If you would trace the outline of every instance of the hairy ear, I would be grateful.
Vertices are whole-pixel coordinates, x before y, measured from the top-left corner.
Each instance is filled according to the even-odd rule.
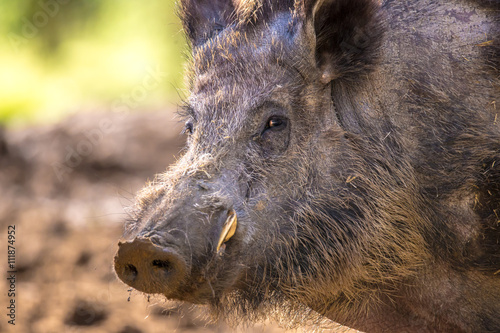
[[[359,74],[368,71],[376,64],[378,57],[378,51],[382,41],[383,30],[380,12],[380,5],[378,0],[304,0],[305,19],[311,21],[314,28],[316,44],[316,59],[318,67],[322,73],[321,81],[326,84],[335,79],[340,78],[350,80],[355,80],[359,78]]]
[[[234,12],[234,6],[231,0],[181,0],[179,3],[179,12],[183,25],[184,29],[190,40],[193,47],[201,45],[216,35],[228,25],[232,22],[232,16]]]

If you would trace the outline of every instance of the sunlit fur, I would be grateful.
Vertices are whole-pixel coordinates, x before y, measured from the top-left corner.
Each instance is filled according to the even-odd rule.
[[[208,284],[212,294],[201,299],[215,318],[256,321],[272,316],[286,326],[300,324],[327,325],[327,317],[339,323],[369,331],[446,331],[481,332],[500,330],[500,162],[499,73],[499,7],[496,1],[386,1],[381,4],[370,0],[304,1],[184,1],[180,2],[180,15],[192,45],[192,60],[188,66],[187,81],[190,93],[182,116],[194,126],[185,153],[178,162],[139,193],[134,217],[127,225],[127,235],[158,236],[172,228],[187,230],[202,222],[208,229],[213,223],[209,211],[229,207],[238,212],[238,230],[222,257],[210,251],[214,241],[205,234],[186,234],[193,271],[185,285],[186,300],[198,301],[189,295]],[[277,135],[265,146],[259,137],[269,116],[268,105],[279,105],[289,119],[289,143]],[[175,222],[171,212],[180,208],[201,218]],[[203,196],[198,187],[208,184]]]

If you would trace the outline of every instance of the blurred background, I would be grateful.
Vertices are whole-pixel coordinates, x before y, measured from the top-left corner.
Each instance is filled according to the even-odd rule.
[[[14,125],[55,121],[72,112],[110,107],[116,99],[122,99],[124,94],[132,94],[147,76],[154,72],[159,74],[158,85],[144,93],[136,91],[133,108],[162,108],[177,101],[179,92],[183,90],[182,80],[183,64],[186,58],[186,44],[175,11],[174,0],[141,2],[137,0],[118,1],[114,0],[30,0],[8,1],[1,0],[0,5],[0,44],[2,48],[0,55],[0,121],[5,124]]]
[[[175,116],[176,106],[185,94],[182,76],[188,50],[175,11],[174,1],[104,0],[0,0],[0,249],[0,264],[2,268],[0,332],[106,332],[129,333],[154,332],[232,332],[225,324],[207,323],[201,311],[129,290],[115,278],[112,262],[128,206],[133,203],[134,193],[156,173],[164,171],[179,155],[184,143],[179,121]],[[7,231],[15,228],[15,238],[10,240],[15,249],[14,265],[15,285],[8,281],[7,251]],[[274,325],[259,324],[242,332],[280,332]],[[15,318],[9,317],[7,307],[14,300]],[[14,318],[15,325],[7,323]]]

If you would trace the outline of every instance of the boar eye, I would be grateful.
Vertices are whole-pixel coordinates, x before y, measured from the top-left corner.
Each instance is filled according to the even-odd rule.
[[[271,130],[275,131],[276,130],[282,130],[286,128],[287,124],[287,119],[283,117],[277,116],[272,116],[272,117],[268,119],[266,126],[264,130],[264,131]]]
[[[194,129],[193,123],[191,121],[187,121],[185,124],[184,129],[182,133],[184,134],[188,134],[189,135],[193,133]]]
[[[259,144],[264,154],[264,156],[268,157],[277,156],[285,151],[289,145],[290,129],[289,119],[284,116],[273,115],[266,121],[265,126],[261,134],[256,140]]]

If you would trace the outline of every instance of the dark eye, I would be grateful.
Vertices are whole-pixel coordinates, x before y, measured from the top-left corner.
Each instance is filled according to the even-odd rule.
[[[185,124],[184,129],[182,133],[184,134],[188,134],[188,135],[192,134],[194,129],[193,124],[192,122],[188,121]]]
[[[289,144],[290,138],[290,121],[287,117],[283,116],[274,115],[267,119],[266,123],[264,128],[260,135],[255,140],[260,146],[265,157],[277,156],[286,151]]]
[[[286,128],[287,124],[287,119],[283,117],[277,116],[272,116],[272,117],[268,119],[266,126],[264,130],[264,131],[268,130],[272,130],[274,131],[278,130],[282,130]]]

